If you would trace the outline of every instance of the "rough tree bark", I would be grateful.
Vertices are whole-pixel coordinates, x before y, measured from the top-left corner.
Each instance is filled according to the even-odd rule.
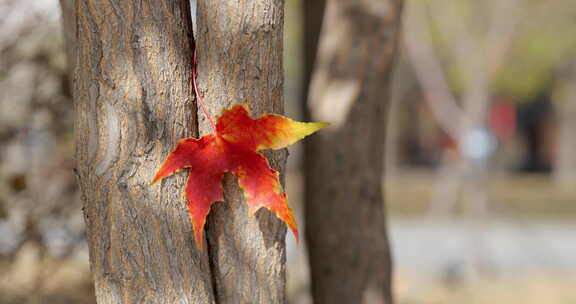
[[[226,176],[224,186],[226,203],[217,203],[208,219],[206,252],[202,253],[195,248],[191,228],[181,193],[185,175],[180,173],[151,187],[150,181],[159,165],[180,138],[213,133],[204,115],[197,122],[191,84],[192,30],[188,1],[173,1],[168,4],[152,1],[135,2],[113,0],[109,1],[73,1],[74,12],[65,18],[66,23],[76,19],[75,35],[68,29],[67,34],[76,38],[76,47],[68,52],[75,55],[74,97],[75,101],[78,178],[82,189],[90,250],[91,267],[95,278],[98,303],[184,302],[189,303],[285,303],[285,225],[265,209],[250,218],[240,190],[233,176]],[[224,1],[197,1],[197,43],[199,86],[213,117],[235,103],[248,103],[254,116],[270,112],[283,113],[283,73],[282,64],[284,0]],[[273,167],[283,173],[287,154],[285,150],[267,154]],[[71,3],[63,3],[64,15]]]
[[[333,126],[309,138],[306,159],[306,235],[309,247],[312,278],[312,291],[315,303],[392,303],[391,286],[391,262],[385,225],[382,184],[384,152],[386,107],[389,98],[390,78],[396,52],[401,15],[402,0],[373,1],[369,0],[328,0],[315,69],[310,89],[309,104],[312,119],[331,122]]]
[[[244,103],[249,104],[253,117],[267,112],[283,113],[283,72],[282,65],[284,0],[225,0],[221,1],[197,0],[197,34],[199,86],[213,117],[233,104]],[[253,217],[249,217],[247,208],[235,178],[226,175],[224,183],[225,203],[217,203],[208,219],[207,227],[208,249],[213,276],[216,301],[222,303],[285,303],[285,225],[267,210],[262,209]],[[267,154],[272,166],[282,174],[285,165],[286,151],[280,151]],[[199,119],[200,135],[213,132],[203,114]]]
[[[192,33],[189,2],[185,0],[165,1],[124,1],[118,0],[94,1],[74,1],[73,16],[67,20],[75,20],[76,37],[74,86],[77,175],[82,193],[91,264],[98,303],[214,303],[208,256],[196,249],[182,191],[186,176],[185,171],[154,185],[149,184],[159,165],[181,137],[197,136],[195,108],[191,83]]]

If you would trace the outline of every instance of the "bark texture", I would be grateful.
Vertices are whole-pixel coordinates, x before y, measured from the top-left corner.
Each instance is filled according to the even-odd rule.
[[[311,118],[317,121],[329,121],[333,126],[309,138],[306,159],[306,235],[309,249],[312,279],[312,291],[315,303],[392,303],[391,286],[391,262],[386,231],[382,187],[385,133],[385,116],[389,98],[390,78],[396,51],[401,15],[401,0],[328,0],[321,35],[315,70],[310,88],[309,103]]]
[[[218,115],[222,109],[240,103],[249,104],[253,117],[269,112],[283,113],[283,72],[282,65],[284,0],[226,0],[220,1],[198,0],[197,15],[198,31],[196,35],[200,92],[208,105],[212,116]],[[286,226],[267,210],[262,209],[253,217],[249,217],[247,208],[235,178],[228,175],[224,180],[225,202],[215,204],[207,224],[208,249],[214,281],[215,296],[218,303],[285,303],[285,244]],[[285,165],[286,150],[267,154],[273,168],[282,173]],[[199,114],[200,135],[212,132],[205,116]]]
[[[165,1],[101,1],[74,1],[74,15],[76,35],[75,62],[74,88],[77,174],[82,193],[91,264],[98,303],[214,303],[208,256],[195,248],[191,226],[182,194],[186,173],[179,173],[154,185],[150,182],[156,170],[181,137],[197,136],[195,110],[191,83],[192,33],[189,2],[185,0]]]

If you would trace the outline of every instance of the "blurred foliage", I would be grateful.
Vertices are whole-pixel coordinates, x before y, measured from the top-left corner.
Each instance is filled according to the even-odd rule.
[[[576,55],[576,2],[561,0],[542,1],[534,0],[516,0],[517,7],[511,12],[518,15],[509,17],[517,20],[510,46],[501,65],[492,81],[494,91],[499,94],[510,96],[519,101],[528,100],[539,92],[552,86],[558,69]],[[447,68],[447,75],[457,93],[461,93],[463,89],[463,76],[461,72],[460,63],[455,60],[449,45],[455,41],[439,25],[448,14],[438,12],[448,11],[454,14],[458,14],[464,21],[471,38],[483,46],[490,42],[485,39],[490,25],[490,21],[498,6],[494,5],[498,0],[477,1],[473,0],[412,0],[416,4],[426,6],[428,13],[428,20],[438,54]]]
[[[538,91],[551,86],[558,69],[576,56],[576,2],[560,0],[546,1],[522,0],[525,7],[521,17],[519,27],[507,60],[496,80],[496,86],[499,91],[514,96],[522,98],[536,95]]]

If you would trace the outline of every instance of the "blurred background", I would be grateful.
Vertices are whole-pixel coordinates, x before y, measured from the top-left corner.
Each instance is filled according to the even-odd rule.
[[[403,32],[394,78],[388,118],[382,117],[382,132],[387,132],[385,194],[389,231],[395,266],[394,288],[398,303],[576,303],[576,173],[576,3],[563,0],[546,1],[528,0],[487,1],[413,0],[405,2]],[[58,0],[0,0],[0,303],[94,303],[79,195],[74,175],[73,112]],[[286,5],[285,49],[286,105],[288,116],[302,118],[303,33],[302,0],[287,0]],[[305,244],[298,246],[289,235],[289,296],[291,303],[311,303]],[[302,226],[302,200],[301,147],[294,146],[289,162],[287,191]]]

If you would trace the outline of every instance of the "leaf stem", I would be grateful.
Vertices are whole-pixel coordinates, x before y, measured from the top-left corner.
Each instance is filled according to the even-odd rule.
[[[202,97],[199,92],[197,85],[197,59],[196,54],[197,52],[195,47],[194,49],[193,63],[192,72],[192,78],[194,90],[196,96],[197,102],[205,116],[206,116],[214,132],[216,131],[216,125],[203,101]]]

